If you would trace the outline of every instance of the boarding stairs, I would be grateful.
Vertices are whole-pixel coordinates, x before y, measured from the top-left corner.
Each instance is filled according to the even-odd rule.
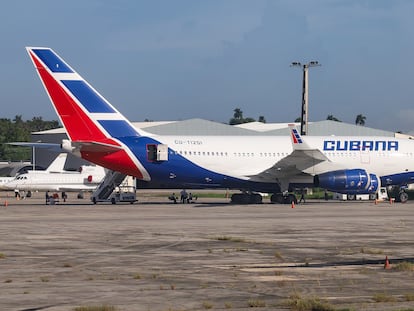
[[[92,195],[92,199],[94,202],[99,201],[107,200],[111,195],[116,187],[118,187],[124,180],[126,176],[127,175],[115,171],[109,170],[105,176],[104,180],[102,182],[98,187],[93,193]]]

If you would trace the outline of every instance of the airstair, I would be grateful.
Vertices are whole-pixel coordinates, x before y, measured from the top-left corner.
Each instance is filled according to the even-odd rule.
[[[116,187],[117,187],[123,182],[126,177],[126,175],[119,172],[113,171],[111,171],[111,170],[107,172],[103,181],[93,193],[92,196],[92,200],[96,205],[96,202],[101,201],[105,201],[109,199]]]

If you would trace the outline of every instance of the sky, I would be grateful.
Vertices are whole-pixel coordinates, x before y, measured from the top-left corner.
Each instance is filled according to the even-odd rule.
[[[198,118],[227,123],[237,107],[241,109],[244,117],[258,118],[263,115],[267,122],[291,122],[301,115],[302,69],[289,66],[294,61],[305,63],[316,60],[322,65],[309,69],[309,121],[321,121],[332,115],[344,122],[355,124],[357,114],[366,116],[366,126],[385,130],[408,132],[414,130],[413,70],[414,40],[414,0],[202,0],[76,0],[66,1],[46,0],[30,1],[3,1],[0,13],[0,37],[2,41],[0,52],[0,117],[13,119],[18,114],[25,120],[40,116],[45,120],[58,120],[25,50],[24,46],[47,46],[53,49],[131,121],[143,121],[147,119],[156,121]]]

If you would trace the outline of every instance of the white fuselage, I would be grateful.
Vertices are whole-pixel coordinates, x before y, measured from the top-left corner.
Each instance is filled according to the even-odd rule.
[[[258,174],[276,165],[280,161],[292,153],[293,149],[290,137],[278,136],[185,136],[178,137],[167,136],[157,136],[156,139],[170,148],[176,153],[184,157],[190,161],[208,170],[234,177],[245,179]],[[389,137],[341,137],[337,136],[315,137],[310,136],[305,138],[309,146],[322,152],[328,160],[303,169],[303,172],[312,175],[320,174],[331,170],[358,168],[365,169],[371,173],[381,176],[414,170],[414,141]],[[388,146],[389,141],[398,142],[398,149]],[[349,142],[360,142],[360,146],[356,143]]]
[[[11,190],[18,190],[33,191],[37,190],[42,191],[83,191],[94,190],[104,178],[104,170],[100,168],[100,171],[96,171],[96,173],[88,172],[83,173],[75,172],[70,172],[54,173],[43,171],[30,171],[27,173],[19,175],[11,181],[4,185],[5,188]]]

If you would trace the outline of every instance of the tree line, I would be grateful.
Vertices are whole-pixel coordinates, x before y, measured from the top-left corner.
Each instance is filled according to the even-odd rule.
[[[253,122],[257,121],[253,118],[249,117],[244,118],[243,116],[243,112],[240,108],[236,108],[235,107],[233,116],[229,121],[229,125],[234,125],[252,122]],[[366,118],[363,114],[359,114],[356,116],[355,123],[357,125],[364,126],[365,124]],[[327,120],[342,122],[342,121],[332,115],[328,115],[326,119]],[[266,123],[266,120],[264,116],[259,116],[258,122]],[[299,117],[294,120],[294,122],[301,122],[301,117]]]
[[[41,118],[43,117],[34,117],[30,120],[23,121],[22,115],[16,115],[13,120],[6,118],[0,118],[0,161],[23,161],[31,159],[31,148],[25,147],[18,147],[6,144],[12,142],[29,142],[31,137],[32,132],[54,129],[59,127],[59,122],[55,120],[51,121],[46,121]]]

